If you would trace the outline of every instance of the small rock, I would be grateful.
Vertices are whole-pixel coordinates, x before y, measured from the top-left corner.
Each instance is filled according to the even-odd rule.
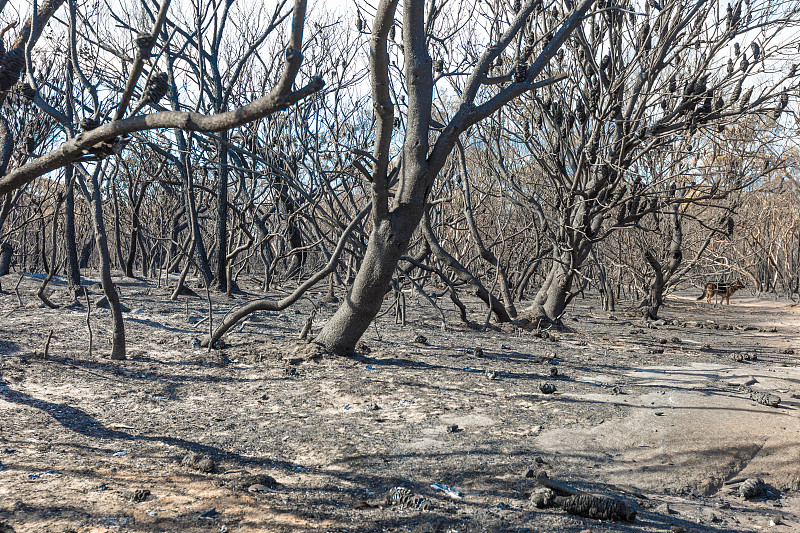
[[[771,517],[769,521],[769,526],[773,527],[779,525],[783,523],[783,516],[778,514]]]
[[[216,469],[216,465],[211,458],[195,453],[189,453],[181,460],[180,465],[204,473],[213,473]]]
[[[551,377],[557,377],[558,375],[558,368],[555,366],[551,366],[549,369],[549,373]]]
[[[459,426],[455,424],[451,424],[453,425],[447,425],[445,429],[446,433],[457,433],[459,430]]]
[[[666,502],[659,505],[655,508],[655,512],[666,515],[669,515],[673,513],[673,511],[670,507],[668,503],[667,504]]]
[[[480,348],[474,348],[473,351],[473,356],[480,358],[484,357],[484,351]]]
[[[211,519],[216,517],[219,513],[217,512],[215,508],[212,507],[199,515],[199,518],[207,519]]]
[[[415,344],[416,343],[423,344],[428,344],[428,340],[424,335],[418,334],[414,339]]]
[[[264,474],[244,474],[238,478],[228,481],[227,486],[233,490],[242,492],[249,491],[251,486],[258,485],[265,487],[268,489],[276,487],[278,483],[275,479],[268,475]]]
[[[670,339],[672,343],[678,344],[682,342],[680,338],[676,336],[675,336]]]
[[[664,338],[662,338],[657,341],[661,344],[667,344],[669,342],[668,339]]]
[[[787,348],[781,351],[782,354],[792,355],[796,352],[791,348]]]
[[[538,387],[540,391],[544,394],[550,394],[554,393],[557,389],[556,385],[548,382],[541,382]]]
[[[261,484],[253,484],[253,485],[248,486],[247,491],[251,493],[264,492],[266,492],[270,489],[266,486]]]

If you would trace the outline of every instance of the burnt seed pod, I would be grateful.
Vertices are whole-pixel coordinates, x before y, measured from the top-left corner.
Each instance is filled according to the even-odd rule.
[[[734,67],[733,62],[731,58],[728,58],[727,67],[727,71],[728,75],[732,75],[734,71]]]
[[[441,59],[436,59],[433,64],[434,70],[434,72],[439,73],[443,72],[443,60]]]
[[[743,54],[741,62],[741,70],[742,72],[746,72],[748,68],[749,64],[748,58],[747,58],[746,54]]]
[[[169,88],[169,79],[167,74],[163,72],[160,72],[151,77],[146,86],[141,98],[141,101],[147,104],[157,104],[166,94]]]
[[[15,48],[6,52],[0,63],[0,91],[7,91],[16,83],[25,67],[25,61],[23,49]]]
[[[558,103],[554,103],[551,110],[553,117],[554,122],[559,126],[561,126],[563,122],[564,117],[563,112],[561,107]]]
[[[154,44],[154,38],[150,33],[146,32],[140,32],[137,36],[135,40],[137,48],[140,54],[143,59],[147,59],[151,57],[151,50]]]
[[[707,76],[702,76],[704,77],[701,77],[697,84],[696,83],[694,94],[697,95],[701,95],[706,92],[707,88]]]
[[[25,99],[29,101],[34,101],[36,94],[36,90],[26,82],[22,82],[18,84],[20,92]]]
[[[523,62],[518,64],[515,68],[514,73],[514,81],[517,83],[521,83],[525,81],[527,77],[528,71],[528,65]]]
[[[577,119],[580,124],[585,124],[588,117],[582,100],[578,100],[578,102],[576,106],[576,110],[575,114]]]
[[[677,81],[675,76],[674,75],[669,79],[668,91],[673,94],[676,92],[677,88]]]
[[[753,59],[754,63],[759,61],[760,53],[760,49],[759,45],[755,42],[754,41],[751,45],[753,53]]]
[[[740,112],[745,110],[747,107],[749,103],[751,96],[752,96],[753,88],[751,87],[745,92],[740,101]]]
[[[740,52],[740,46],[738,42],[736,43],[734,43],[734,54],[737,58],[739,56]]]
[[[98,120],[92,117],[86,117],[80,121],[79,125],[83,131],[90,131],[96,128],[100,125]]]
[[[734,89],[734,91],[731,96],[731,98],[729,104],[731,105],[737,102],[738,101],[741,94],[742,86],[742,81],[741,79]]]

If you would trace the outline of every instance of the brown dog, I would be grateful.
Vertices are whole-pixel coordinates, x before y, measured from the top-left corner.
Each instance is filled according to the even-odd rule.
[[[704,293],[696,299],[699,300],[706,299],[707,303],[711,303],[711,299],[714,295],[718,295],[724,297],[728,305],[730,305],[730,299],[736,291],[745,287],[741,281],[738,280],[732,283],[727,283],[723,282],[717,283],[707,283]]]

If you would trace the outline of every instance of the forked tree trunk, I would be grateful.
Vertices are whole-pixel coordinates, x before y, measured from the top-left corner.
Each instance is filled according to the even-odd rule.
[[[670,207],[669,215],[670,227],[670,245],[667,251],[666,266],[662,266],[661,262],[657,260],[650,250],[645,250],[644,257],[653,270],[654,275],[647,298],[644,303],[644,315],[651,320],[657,319],[659,310],[663,303],[663,297],[666,284],[673,276],[681,265],[683,259],[682,248],[682,227],[677,203]]]
[[[536,295],[533,304],[527,311],[534,318],[540,320],[555,321],[559,320],[567,306],[574,278],[574,271],[569,266],[558,259],[554,259],[550,270],[545,280]]]

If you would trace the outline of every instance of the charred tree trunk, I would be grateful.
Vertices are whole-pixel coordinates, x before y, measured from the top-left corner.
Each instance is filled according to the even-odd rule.
[[[511,321],[511,316],[502,302],[493,296],[478,279],[455,258],[441,247],[433,232],[430,222],[429,213],[424,214],[424,220],[422,229],[427,243],[438,260],[443,264],[450,268],[461,281],[466,283],[474,289],[476,295],[485,303],[490,307],[498,322],[502,323]]]
[[[13,256],[13,246],[7,242],[3,242],[0,246],[0,277],[8,274],[10,270],[11,261]]]
[[[556,252],[549,272],[544,282],[535,296],[534,303],[528,310],[534,319],[557,323],[567,306],[574,279],[575,272],[572,267],[568,252]]]
[[[83,244],[79,260],[79,266],[81,269],[85,269],[89,267],[89,262],[95,243],[95,237],[93,233],[85,240],[87,241]]]
[[[193,180],[193,171],[191,167],[191,159],[189,158],[188,145],[184,130],[174,129],[178,146],[180,163],[178,166],[185,184],[185,206],[193,244],[192,248],[196,258],[198,268],[207,288],[213,284],[213,276],[208,259],[208,255],[203,241],[198,218]],[[167,71],[172,89],[169,93],[173,109],[177,111],[181,108],[178,100],[173,68],[174,56],[167,54]]]
[[[658,316],[658,312],[663,302],[663,295],[666,284],[679,268],[683,260],[682,249],[682,228],[677,204],[673,204],[670,208],[669,216],[670,226],[670,245],[667,251],[666,266],[661,264],[650,250],[645,250],[644,257],[654,272],[653,280],[650,286],[648,295],[644,303],[644,313],[647,318],[655,320]]]
[[[134,277],[134,267],[137,251],[137,247],[140,236],[140,222],[139,215],[148,186],[151,182],[147,181],[142,184],[139,195],[133,206],[130,236],[130,245],[125,262],[125,275],[128,277]],[[146,275],[145,268],[143,265],[143,275]],[[133,191],[133,187],[131,187],[131,192]]]
[[[416,212],[379,221],[373,227],[362,263],[353,283],[342,304],[334,315],[326,324],[315,340],[331,352],[344,355],[353,353],[357,343],[378,313],[380,309],[399,260],[405,251],[411,236],[421,216],[421,209]]]
[[[75,220],[74,168],[70,165],[65,168],[65,178],[66,182],[65,199],[65,225],[64,229],[65,249],[67,260],[67,266],[66,270],[68,285],[70,289],[73,293],[79,290],[81,285],[80,268],[77,250]]]
[[[224,292],[228,287],[227,277],[228,273],[227,263],[228,249],[228,231],[227,227],[228,215],[228,184],[229,180],[227,132],[221,132],[218,152],[219,156],[218,165],[217,203],[216,218],[216,237],[217,243],[215,263],[216,268],[215,277],[217,290]]]
[[[101,267],[101,280],[104,293],[109,303],[113,323],[112,350],[110,356],[111,360],[126,360],[126,347],[124,325],[118,292],[113,282],[111,272],[111,259],[108,247],[107,236],[102,207],[102,198],[98,178],[101,167],[99,164],[97,170],[91,175],[91,182],[92,196],[91,201],[92,207],[91,211],[95,237],[99,252]]]
[[[178,254],[178,244],[177,240],[181,231],[182,231],[188,227],[188,223],[181,223],[180,221],[186,212],[186,207],[183,205],[172,214],[170,225],[170,243],[167,258],[168,266]],[[168,268],[168,274],[179,271],[177,264],[177,262],[174,267],[170,266]]]

